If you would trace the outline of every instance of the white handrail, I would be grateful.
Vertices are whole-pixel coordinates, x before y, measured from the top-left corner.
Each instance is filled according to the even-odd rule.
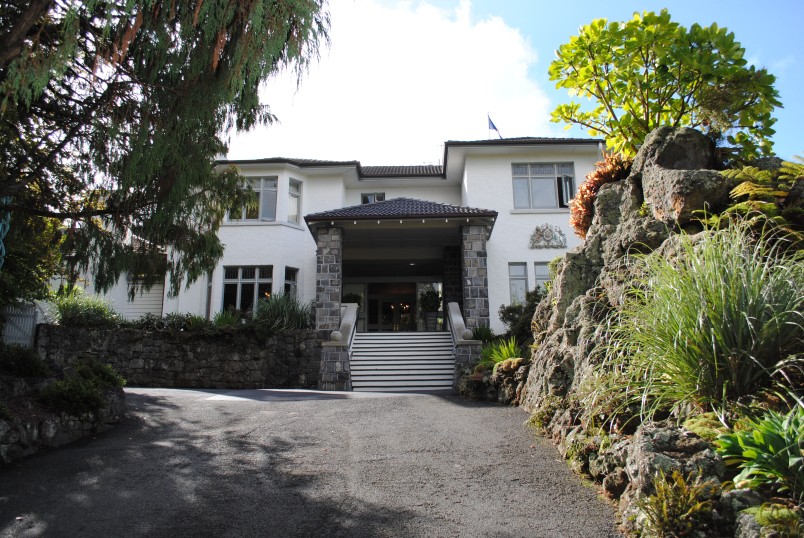
[[[454,345],[478,345],[483,342],[475,339],[472,331],[466,327],[465,322],[459,308],[458,304],[454,302],[450,302],[447,306],[447,317]]]

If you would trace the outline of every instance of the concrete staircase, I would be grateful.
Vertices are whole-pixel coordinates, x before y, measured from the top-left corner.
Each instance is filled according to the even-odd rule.
[[[353,391],[398,392],[433,390],[446,390],[452,388],[454,371],[453,342],[448,332],[393,332],[391,333],[355,333],[352,345],[352,356],[350,362]]]

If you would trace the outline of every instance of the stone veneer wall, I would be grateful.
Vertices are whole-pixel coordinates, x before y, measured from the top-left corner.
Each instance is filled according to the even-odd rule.
[[[57,367],[65,367],[78,358],[93,357],[112,365],[132,386],[242,389],[251,388],[303,388],[316,387],[318,383],[321,344],[317,332],[312,330],[279,334],[266,339],[240,332],[209,335],[188,332],[150,331],[129,328],[115,329],[72,328],[55,325],[40,325],[38,329],[36,351],[42,359]]]
[[[443,249],[443,297],[445,305],[451,302],[456,302],[463,312],[462,264],[461,248],[457,246],[445,246]]]
[[[463,277],[463,312],[466,323],[466,327],[470,330],[481,326],[489,326],[490,322],[488,291],[487,256],[486,244],[489,234],[489,227],[484,225],[470,225],[462,227]]]
[[[316,329],[323,331],[330,331],[337,330],[340,325],[340,312],[342,288],[342,257],[343,231],[340,227],[318,229],[316,234],[317,250],[316,293]]]

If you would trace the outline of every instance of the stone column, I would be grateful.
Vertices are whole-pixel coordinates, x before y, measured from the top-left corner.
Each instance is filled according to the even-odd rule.
[[[316,330],[321,331],[331,331],[338,330],[340,326],[340,312],[342,288],[342,257],[343,229],[335,227],[318,229],[316,234],[317,250],[316,285]]]
[[[490,322],[488,291],[487,256],[486,244],[489,234],[489,227],[485,225],[469,225],[462,227],[462,255],[463,289],[463,313],[467,329],[473,329],[480,326],[489,326]]]

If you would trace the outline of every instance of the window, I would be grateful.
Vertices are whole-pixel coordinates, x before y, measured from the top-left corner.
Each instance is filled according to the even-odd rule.
[[[509,283],[511,304],[520,304],[525,302],[527,290],[527,282],[526,263],[509,263]]]
[[[301,193],[302,185],[300,181],[291,179],[289,183],[288,222],[292,223],[299,224],[300,220],[301,204]]]
[[[566,208],[575,194],[574,181],[574,163],[514,163],[512,167],[514,209],[540,209],[561,207]]]
[[[361,203],[366,204],[383,201],[385,200],[385,193],[376,192],[378,193],[361,193]]]
[[[549,271],[547,262],[534,262],[534,273],[535,277],[536,287],[542,287],[543,290],[546,290],[545,284],[550,280]]]
[[[297,289],[298,269],[287,267],[285,269],[285,274],[284,293],[291,296],[296,297],[297,295]]]
[[[277,183],[277,177],[268,177],[266,178],[257,178],[252,180],[252,189],[256,192],[258,199],[258,205],[255,207],[249,207],[233,208],[229,213],[229,221],[276,221]]]
[[[272,286],[272,266],[245,266],[243,267],[224,267],[223,294],[223,309],[237,309],[245,312],[252,310],[258,299],[270,297]]]

